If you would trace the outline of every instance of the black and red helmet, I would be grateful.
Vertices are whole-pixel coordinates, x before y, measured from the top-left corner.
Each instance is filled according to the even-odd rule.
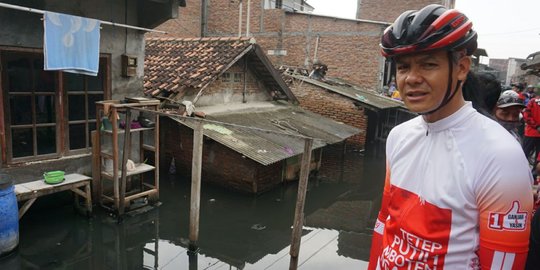
[[[382,55],[386,57],[392,57],[400,55],[433,50],[438,49],[456,50],[466,49],[467,55],[472,55],[477,47],[477,34],[472,28],[472,22],[462,13],[454,9],[448,9],[441,5],[433,4],[425,7],[418,11],[412,10],[404,12],[397,18],[395,22],[386,29],[381,39],[381,43]]]

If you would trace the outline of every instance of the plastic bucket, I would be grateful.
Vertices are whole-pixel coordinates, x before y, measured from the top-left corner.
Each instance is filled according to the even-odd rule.
[[[14,192],[14,187],[11,181],[4,178],[5,177],[0,176],[0,257],[7,255],[17,248],[19,241],[19,231],[18,208],[16,196]]]

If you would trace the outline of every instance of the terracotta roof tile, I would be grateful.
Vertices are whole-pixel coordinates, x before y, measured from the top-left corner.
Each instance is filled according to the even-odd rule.
[[[162,91],[155,91],[159,89],[171,92],[179,91],[187,87],[199,88],[203,87],[214,78],[220,74],[226,66],[232,62],[236,57],[251,45],[249,38],[223,38],[216,37],[212,38],[187,38],[183,39],[175,38],[152,38],[146,40],[145,72],[144,83],[145,93],[157,95]]]

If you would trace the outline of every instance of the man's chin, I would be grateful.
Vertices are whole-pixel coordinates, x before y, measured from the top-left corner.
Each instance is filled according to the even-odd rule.
[[[425,106],[421,104],[416,104],[405,101],[404,103],[408,110],[414,113],[422,114],[423,113],[428,112],[432,109],[427,106]]]

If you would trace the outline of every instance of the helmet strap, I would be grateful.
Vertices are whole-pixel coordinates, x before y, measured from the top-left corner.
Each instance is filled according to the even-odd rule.
[[[452,90],[453,64],[452,51],[448,50],[447,54],[448,58],[449,72],[447,87],[447,89],[444,97],[442,101],[439,106],[434,109],[427,112],[423,112],[418,114],[421,115],[426,115],[431,114],[437,111],[443,107],[450,102],[457,92],[459,88],[462,83],[462,80],[458,80],[453,92]]]

